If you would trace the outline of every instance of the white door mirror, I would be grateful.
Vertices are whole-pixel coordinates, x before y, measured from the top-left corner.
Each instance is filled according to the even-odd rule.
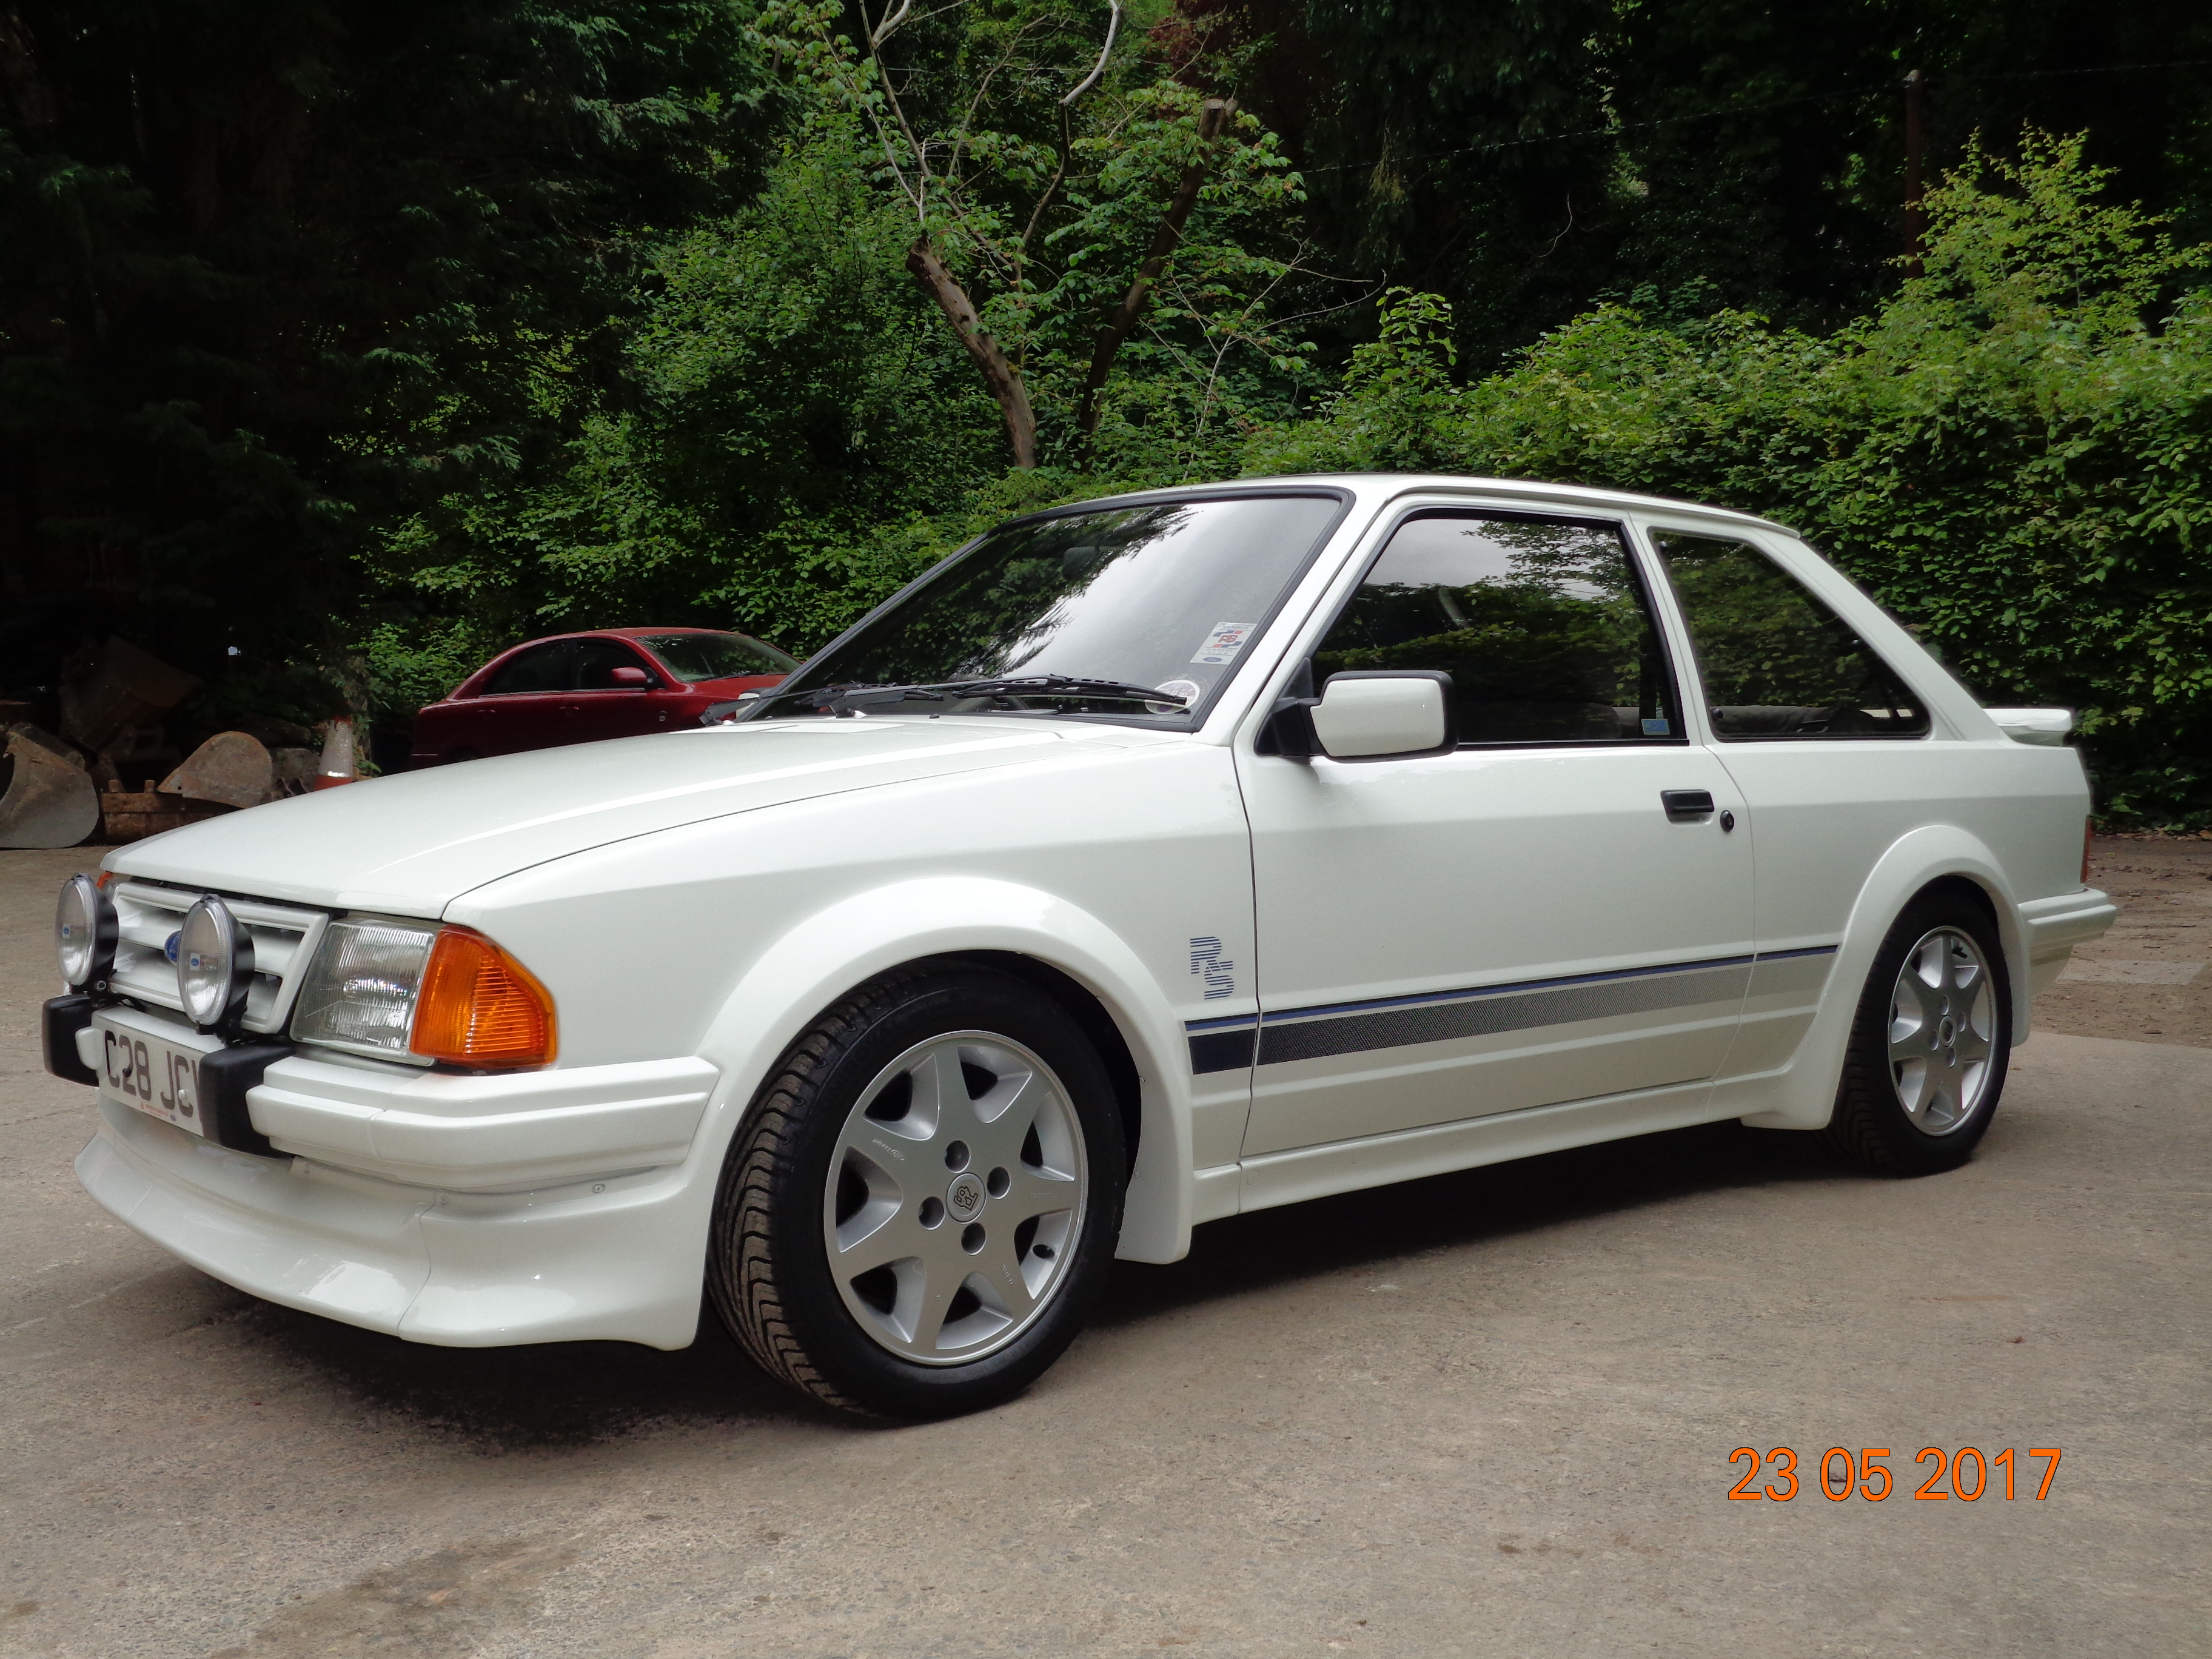
[[[1310,714],[1321,752],[1337,759],[1370,758],[1437,752],[1456,745],[1449,674],[1430,671],[1345,672],[1331,676]]]
[[[2060,746],[2075,723],[2072,711],[2061,708],[1992,708],[1984,711],[1999,727],[2015,741],[2032,744]]]

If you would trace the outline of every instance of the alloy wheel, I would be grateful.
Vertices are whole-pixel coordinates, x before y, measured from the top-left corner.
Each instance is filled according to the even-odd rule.
[[[901,1054],[871,1082],[848,1115],[830,1160],[823,1208],[824,1241],[833,1279],[848,1310],[876,1343],[908,1361],[942,1366],[975,1361],[1014,1341],[1048,1307],[1066,1278],[1084,1216],[1088,1186],[1085,1137],[1067,1091],[1042,1060],[1012,1040],[977,1030],[937,1036]]]
[[[1913,1125],[1931,1136],[1950,1133],[1970,1121],[1988,1089],[1996,1026],[1992,976],[1976,942],[1958,928],[1938,927],[1925,933],[1905,956],[1893,991],[1888,1037],[1890,1071],[1898,1101]]]

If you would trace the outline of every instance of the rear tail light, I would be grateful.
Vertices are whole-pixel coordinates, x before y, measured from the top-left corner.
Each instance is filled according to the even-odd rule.
[[[554,1002],[543,986],[514,957],[488,939],[466,928],[448,926],[439,933],[424,971],[409,1047],[416,1053],[440,1061],[475,1067],[539,1066],[551,1062],[557,1050]]]

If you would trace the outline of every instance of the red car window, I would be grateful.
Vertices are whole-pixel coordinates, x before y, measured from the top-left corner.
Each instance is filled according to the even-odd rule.
[[[647,660],[627,647],[608,640],[586,640],[574,642],[575,671],[573,684],[575,690],[617,690],[612,671],[622,666],[650,671]]]
[[[573,641],[559,641],[526,649],[504,662],[484,689],[483,696],[562,691],[570,689]]]
[[[706,680],[788,674],[798,664],[781,652],[745,636],[728,632],[643,635],[640,642],[653,651],[667,668],[687,684]]]

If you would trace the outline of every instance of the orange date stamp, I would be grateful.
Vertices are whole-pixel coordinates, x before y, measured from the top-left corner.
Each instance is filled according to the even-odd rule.
[[[1832,1502],[1881,1502],[1905,1490],[1901,1481],[1918,1480],[1910,1496],[1916,1501],[1978,1501],[1985,1495],[2008,1502],[2023,1498],[2039,1502],[2049,1497],[2063,1453],[2059,1447],[2028,1448],[2023,1455],[2008,1446],[1989,1455],[1972,1445],[1952,1450],[1936,1446],[1922,1447],[1914,1455],[1914,1470],[1893,1473],[1888,1461],[1896,1455],[1890,1448],[1829,1448],[1800,1477],[1801,1460],[1793,1448],[1776,1447],[1765,1451],[1746,1445],[1731,1451],[1728,1462],[1743,1471],[1726,1496],[1731,1501],[1791,1501],[1808,1488]],[[2044,1460],[2039,1475],[2028,1460]]]

